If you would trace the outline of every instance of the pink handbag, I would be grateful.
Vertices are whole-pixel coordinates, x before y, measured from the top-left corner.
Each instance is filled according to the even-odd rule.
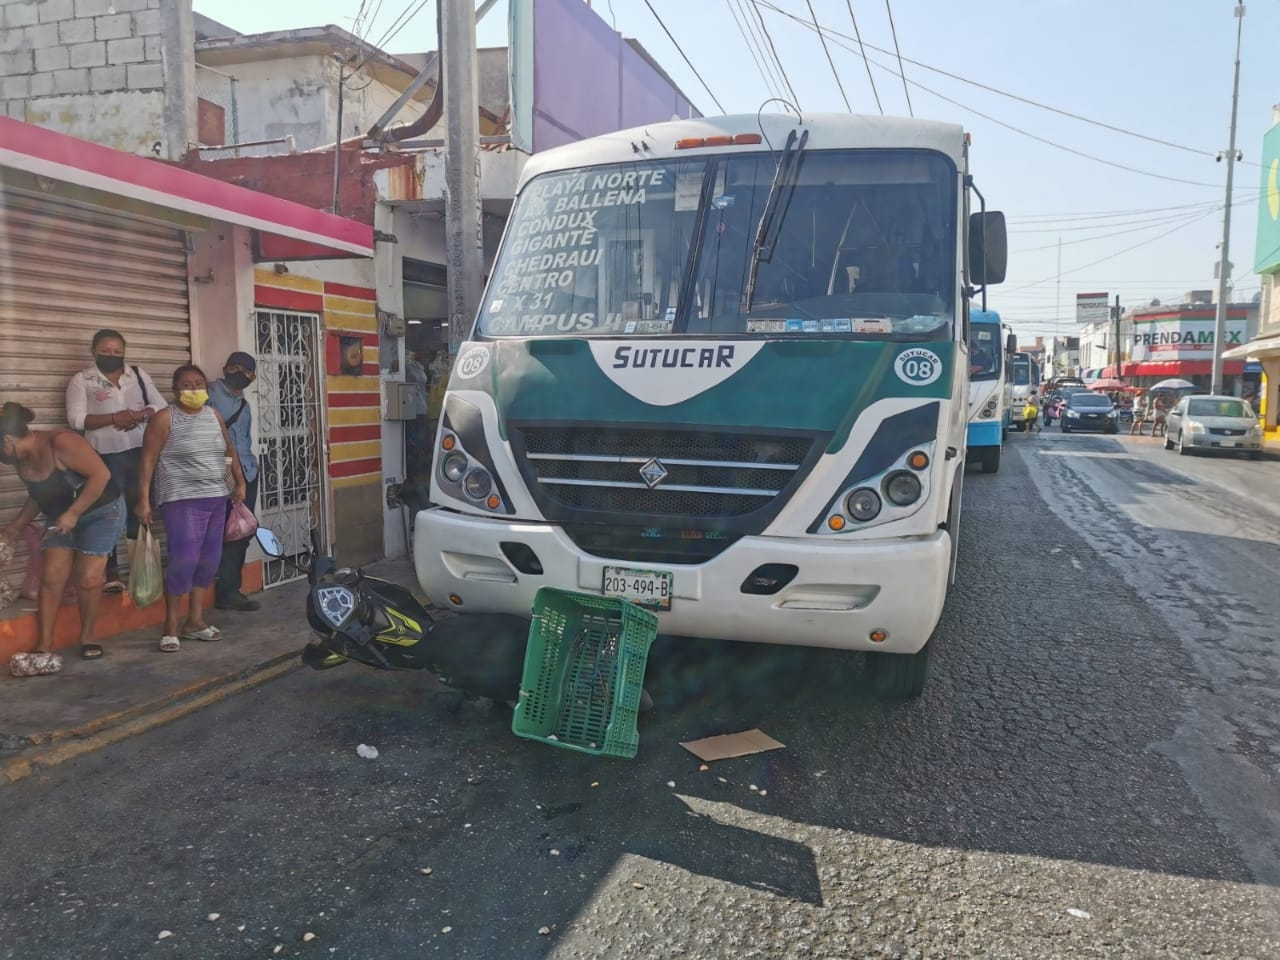
[[[255,534],[259,526],[255,516],[243,502],[234,502],[225,527],[224,536],[224,542],[233,542],[250,538]]]

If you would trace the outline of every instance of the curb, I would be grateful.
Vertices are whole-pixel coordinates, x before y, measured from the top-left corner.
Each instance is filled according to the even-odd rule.
[[[32,737],[33,747],[44,747],[26,751],[27,755],[13,758],[0,764],[0,786],[13,783],[39,772],[176,720],[242,692],[299,669],[302,665],[297,652],[290,652],[236,672],[196,683],[146,704],[71,728]]]

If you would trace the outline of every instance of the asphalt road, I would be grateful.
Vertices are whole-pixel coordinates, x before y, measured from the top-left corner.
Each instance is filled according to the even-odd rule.
[[[513,738],[506,709],[460,702],[423,678],[344,670],[296,673],[176,723],[0,790],[5,869],[0,872],[0,958],[102,957],[591,958],[707,957],[1270,958],[1280,955],[1276,599],[1280,515],[1250,498],[1280,495],[1280,464],[1181,459],[1142,441],[1052,433],[1014,438],[1000,474],[967,476],[960,581],[938,633],[930,690],[914,705],[878,704],[861,688],[859,659],[834,652],[659,641],[647,677],[658,706],[642,722],[640,755],[633,761],[600,761]],[[787,748],[700,769],[678,741],[759,726]],[[376,761],[356,756],[361,742],[380,749]]]

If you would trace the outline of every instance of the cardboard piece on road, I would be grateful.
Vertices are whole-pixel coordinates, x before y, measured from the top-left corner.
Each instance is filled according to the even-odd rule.
[[[755,754],[786,747],[758,729],[753,729],[738,733],[711,737],[689,742],[682,742],[680,745],[701,759],[708,762]]]

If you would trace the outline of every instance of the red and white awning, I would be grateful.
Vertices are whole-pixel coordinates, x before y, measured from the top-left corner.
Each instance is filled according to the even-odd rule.
[[[348,256],[373,256],[373,227],[260,192],[219,181],[185,169],[82,140],[27,123],[0,116],[0,166],[219,221],[248,227],[271,235],[294,239]]]

